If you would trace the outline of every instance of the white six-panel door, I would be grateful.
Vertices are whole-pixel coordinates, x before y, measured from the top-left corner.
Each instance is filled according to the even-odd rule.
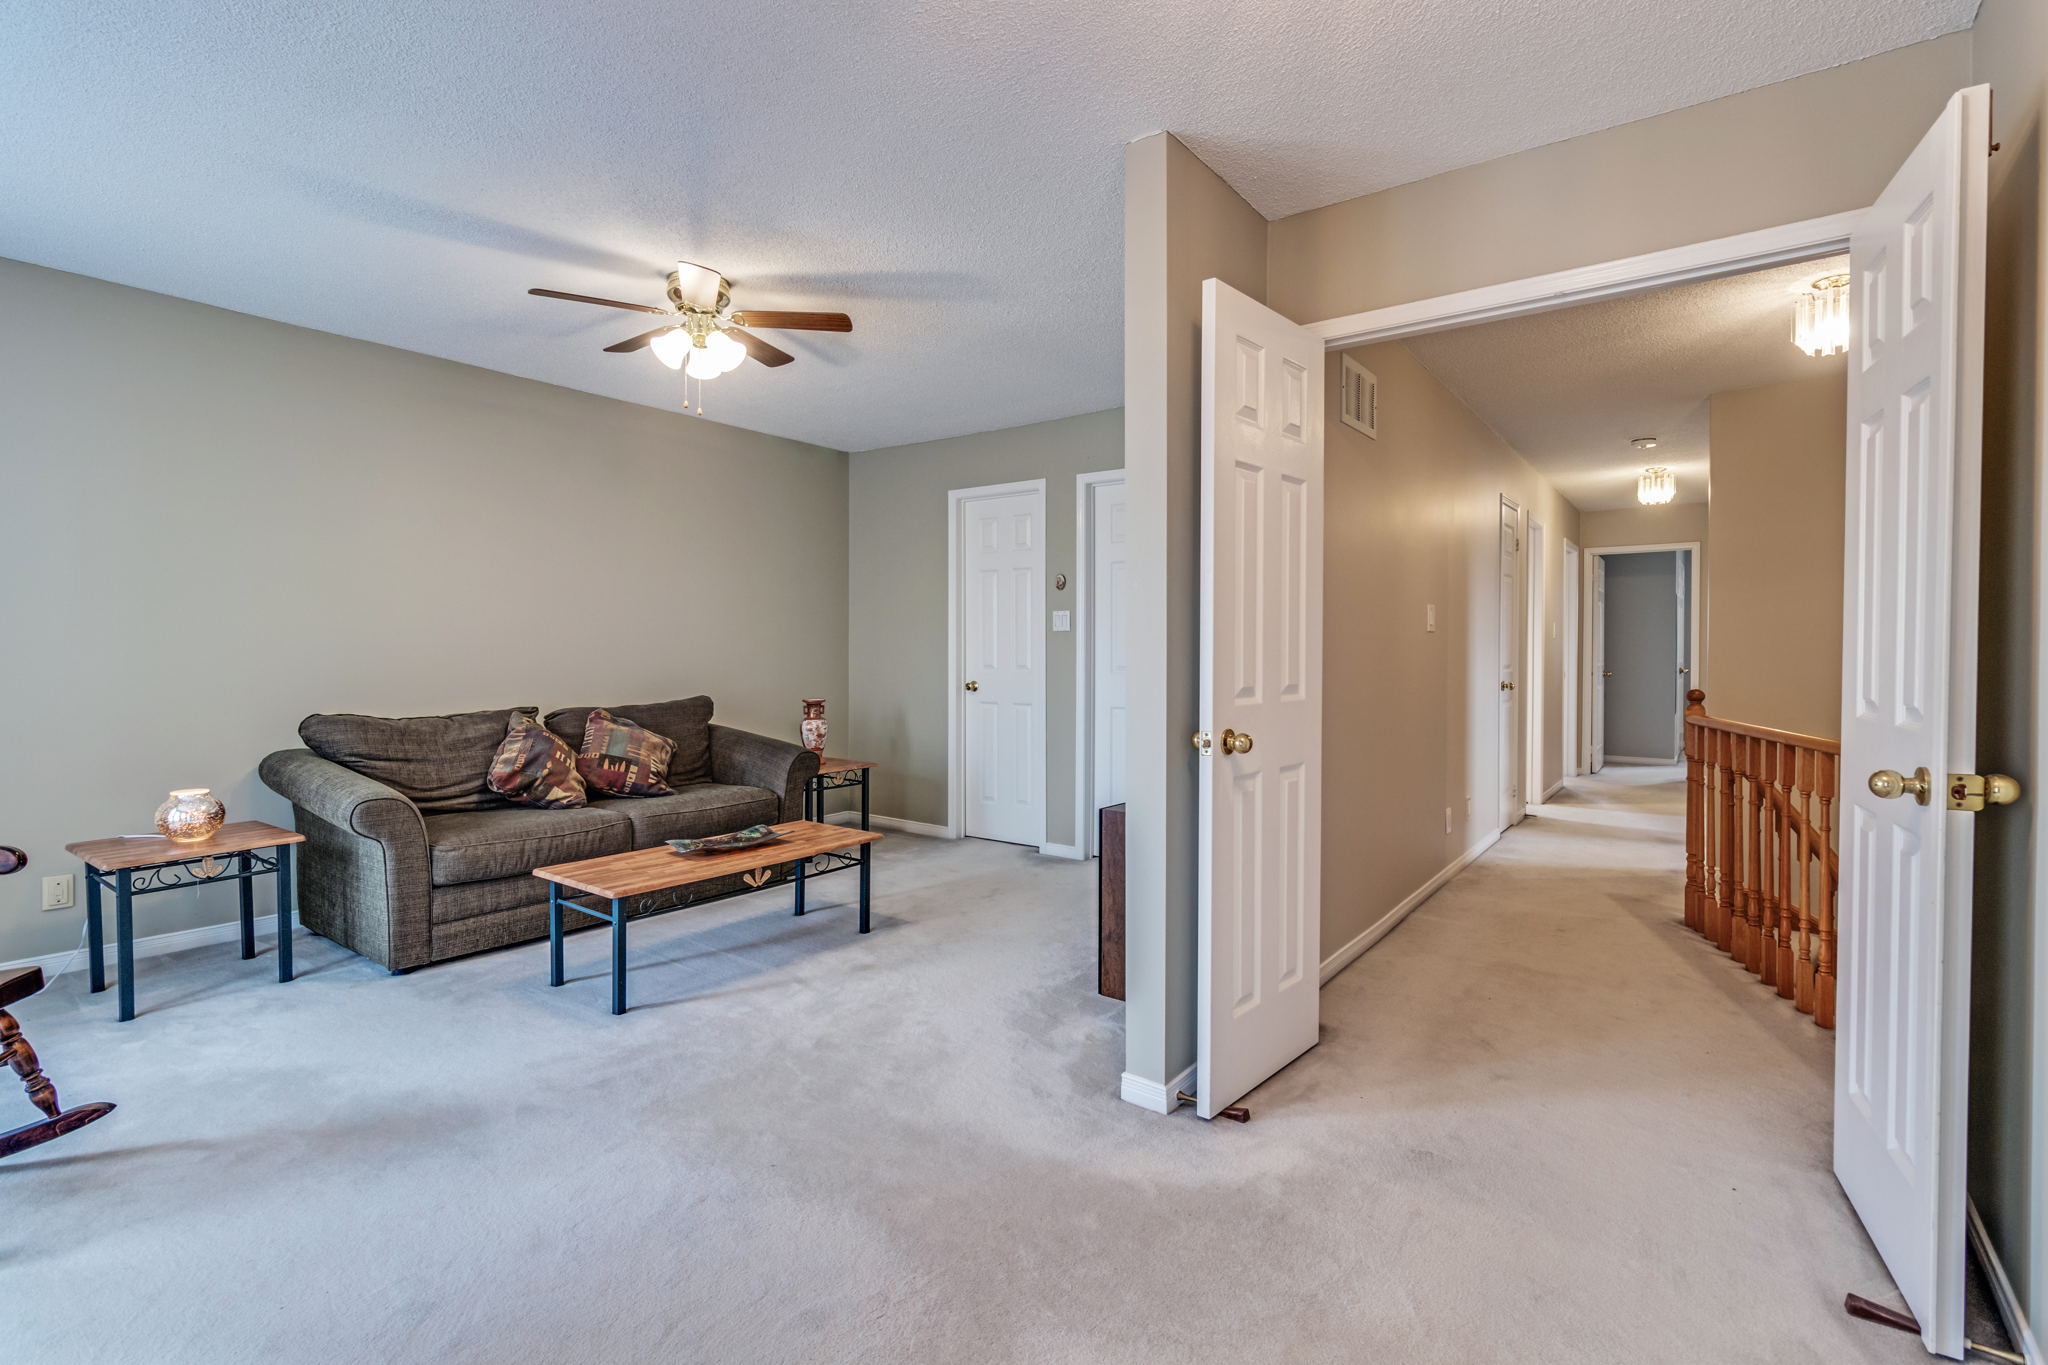
[[[1129,585],[1130,557],[1125,483],[1119,480],[1090,484],[1091,571],[1090,638],[1093,806],[1097,809],[1125,801],[1129,694]],[[1091,818],[1088,837],[1094,839],[1094,824]]]
[[[1990,91],[1980,86],[1958,92],[1853,234],[1846,509],[1842,820],[1834,1159],[1835,1171],[1935,1353],[1961,1358],[1964,1349],[1965,1125],[1972,822],[1981,817],[1944,808],[1948,774],[1973,772],[1986,179]],[[1927,801],[1873,794],[1872,772],[1889,769],[1910,777],[1924,767],[1932,777]]]
[[[1209,744],[1199,758],[1197,1113],[1211,1118],[1317,1042],[1319,1026],[1324,353],[1318,337],[1213,278],[1204,283],[1200,724]]]
[[[1045,669],[1043,623],[1045,498],[1042,486],[1013,491],[985,492],[971,490],[957,499],[959,563],[957,676],[960,684],[962,827],[965,835],[1041,847],[1046,838],[1043,789]]]

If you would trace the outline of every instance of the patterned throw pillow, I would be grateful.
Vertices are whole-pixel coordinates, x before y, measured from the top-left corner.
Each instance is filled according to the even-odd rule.
[[[589,712],[577,768],[589,787],[609,795],[635,797],[665,796],[674,793],[665,780],[675,741],[597,707]]]
[[[514,712],[504,739],[493,756],[487,776],[488,787],[515,804],[546,808],[570,808],[588,805],[585,784],[579,773],[576,752],[527,712]]]

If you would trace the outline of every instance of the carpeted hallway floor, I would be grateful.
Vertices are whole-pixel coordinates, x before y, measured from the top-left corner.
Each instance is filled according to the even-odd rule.
[[[862,940],[841,908],[793,920],[779,891],[636,925],[630,1015],[606,1015],[600,936],[571,940],[572,984],[549,991],[541,944],[393,977],[321,940],[301,937],[302,980],[283,987],[223,946],[141,964],[141,1019],[123,1027],[75,971],[18,1012],[68,1101],[118,1100],[109,1120],[0,1167],[0,1358],[12,1365],[147,1362],[1139,1362],[1924,1361],[1918,1342],[1844,1317],[1845,1290],[1893,1302],[1893,1290],[1827,1170],[1830,1038],[1677,922],[1676,786],[1663,769],[1588,778],[1517,829],[1325,990],[1323,1044],[1252,1096],[1249,1126],[1151,1115],[1119,1101],[1120,1006],[1093,996],[1093,869],[1006,846],[890,837],[877,851],[877,932]],[[851,897],[845,876],[815,884],[821,901]]]

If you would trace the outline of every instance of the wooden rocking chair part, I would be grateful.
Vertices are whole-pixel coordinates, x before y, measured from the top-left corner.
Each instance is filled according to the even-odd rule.
[[[54,1084],[42,1073],[36,1053],[23,1037],[18,1022],[6,1008],[38,992],[44,984],[43,972],[38,966],[0,978],[0,1061],[20,1076],[31,1102],[46,1116],[41,1120],[0,1134],[0,1159],[15,1154],[97,1121],[115,1108],[112,1103],[100,1102],[83,1105],[69,1111],[62,1111]]]

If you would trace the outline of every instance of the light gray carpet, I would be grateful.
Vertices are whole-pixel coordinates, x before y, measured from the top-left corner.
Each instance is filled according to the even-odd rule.
[[[1006,846],[891,837],[879,847],[877,932],[859,939],[844,908],[793,920],[779,891],[635,925],[632,1014],[608,1016],[600,935],[571,939],[572,984],[546,989],[544,944],[392,977],[322,941],[300,936],[302,980],[283,987],[223,946],[141,964],[141,1019],[117,1026],[111,996],[85,997],[78,972],[19,1011],[68,1102],[111,1098],[122,1107],[104,1122],[0,1167],[0,1356],[13,1365],[90,1362],[1277,1361],[1919,1361],[1918,1342],[1843,1317],[1845,1290],[1891,1301],[1892,1289],[1827,1170],[1830,1038],[1679,924],[1670,774],[1634,771],[1587,783],[1519,828],[1325,991],[1323,1045],[1253,1095],[1249,1126],[1151,1115],[1119,1101],[1120,1006],[1093,996],[1094,869]],[[25,1102],[0,1090],[0,1127],[29,1117]],[[820,900],[851,898],[845,875],[815,883]]]

